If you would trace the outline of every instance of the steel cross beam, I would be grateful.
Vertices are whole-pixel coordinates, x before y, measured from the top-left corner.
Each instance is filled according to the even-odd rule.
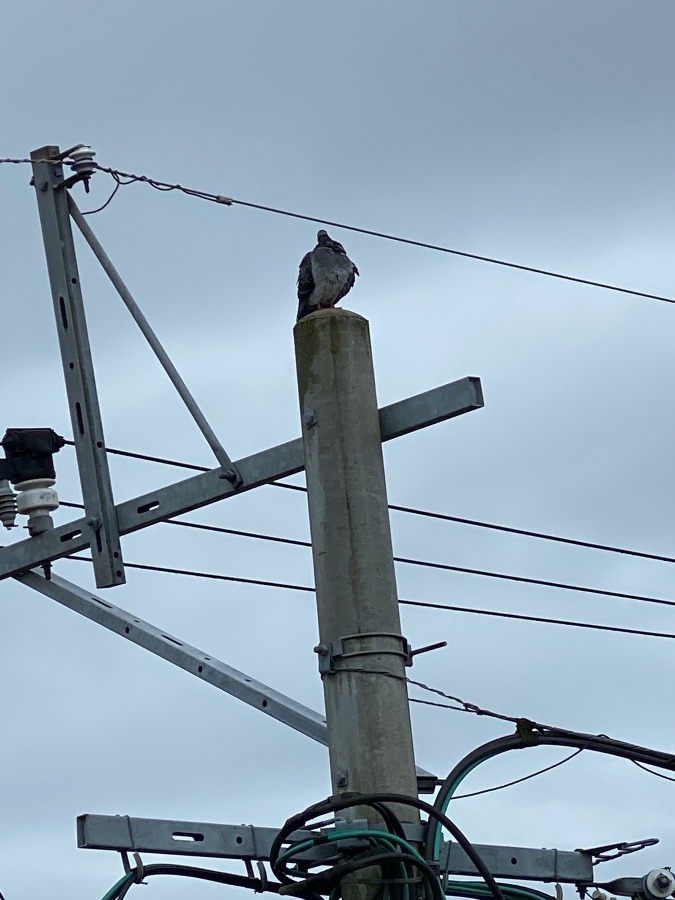
[[[241,486],[234,488],[220,467],[119,504],[115,508],[119,533],[123,535],[302,471],[304,467],[303,441],[299,438],[236,461],[234,465],[242,480]],[[480,378],[466,377],[380,409],[381,440],[386,441],[482,407],[483,399]],[[38,536],[24,540],[0,549],[0,579],[20,574],[45,562],[55,560],[86,548],[92,542],[92,527],[85,516]]]
[[[86,513],[82,530],[85,546],[90,545],[97,587],[111,587],[125,582],[120,543],[93,366],[68,208],[67,192],[63,187],[62,163],[58,156],[58,147],[48,146],[32,152],[34,182],[42,231],[76,451],[79,474]]]
[[[319,713],[172,635],[154,626],[131,613],[54,574],[49,580],[37,572],[27,572],[14,578],[18,581],[186,671],[322,744],[327,745],[326,718]],[[437,783],[437,777],[417,766],[418,787],[421,793],[433,793]]]
[[[77,843],[79,848],[249,860],[268,860],[272,843],[278,832],[275,828],[139,818],[135,817],[86,814],[77,818]],[[591,857],[581,852],[486,845],[473,845],[494,877],[524,880],[576,883],[593,883],[593,869]],[[440,873],[475,877],[478,872],[463,850],[454,842],[444,842],[441,850]],[[331,845],[321,845],[303,855],[303,859],[318,861],[331,852]],[[301,840],[311,832],[298,831],[293,836],[293,840]],[[421,835],[408,835],[408,826],[404,826],[409,839],[419,839]]]

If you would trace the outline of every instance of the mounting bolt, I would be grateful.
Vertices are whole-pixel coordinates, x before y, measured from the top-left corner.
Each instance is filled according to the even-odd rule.
[[[340,788],[343,787],[347,787],[349,782],[348,775],[347,771],[338,771],[336,774],[336,786]]]
[[[303,415],[302,420],[307,429],[314,427],[317,423],[316,414],[311,410],[307,410]]]
[[[314,647],[313,650],[315,653],[321,656],[327,656],[329,652],[328,647],[324,644],[319,644]]]
[[[645,877],[643,881],[643,886],[644,894],[651,900],[663,900],[671,894],[675,888],[675,878],[672,873],[668,868],[661,868],[650,871]]]

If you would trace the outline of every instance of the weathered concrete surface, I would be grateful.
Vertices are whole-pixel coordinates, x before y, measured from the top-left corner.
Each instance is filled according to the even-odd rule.
[[[320,311],[299,321],[294,333],[321,645],[328,646],[342,639],[345,656],[337,660],[337,672],[323,676],[333,791],[392,791],[417,796],[417,789],[403,655],[400,624],[368,321],[360,316],[342,309]],[[396,810],[407,821],[417,821],[417,814],[410,808]]]

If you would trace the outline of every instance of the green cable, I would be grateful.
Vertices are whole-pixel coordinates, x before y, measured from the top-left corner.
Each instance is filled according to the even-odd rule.
[[[442,814],[447,814],[448,807],[457,789],[462,782],[483,760],[479,760],[470,767],[464,770],[456,779],[449,789],[441,810]],[[437,862],[440,858],[441,847],[442,841],[442,830],[439,826],[436,833],[434,845],[434,852],[433,859]]]
[[[286,851],[279,855],[278,862],[282,863],[296,855],[315,846],[328,842],[334,843],[346,839],[365,839],[376,844],[383,844],[386,848],[395,852],[397,845],[415,858],[424,863],[423,858],[414,846],[402,838],[389,832],[367,829],[340,830],[328,835],[320,835],[295,844]],[[403,888],[404,900],[409,900],[409,886],[404,883]],[[399,863],[404,880],[408,874],[403,863]],[[329,900],[335,900],[333,895],[337,887],[331,894]]]
[[[115,900],[121,890],[129,881],[134,879],[135,875],[134,871],[125,873],[113,887],[108,890],[101,900]]]
[[[423,862],[423,858],[417,849],[407,841],[392,833],[365,829],[355,829],[351,830],[340,830],[328,835],[318,835],[295,844],[279,856],[278,860],[281,864],[299,853],[326,842],[337,842],[344,839],[370,839],[385,844],[388,849],[395,850],[397,845],[416,858]]]
[[[466,895],[466,896],[482,898],[491,896],[490,892],[485,886],[483,882],[473,882],[451,881],[448,885],[449,890],[448,893]],[[500,887],[505,898],[511,898],[511,900],[542,900],[545,895],[537,891],[530,891],[526,887],[511,885],[500,883]]]

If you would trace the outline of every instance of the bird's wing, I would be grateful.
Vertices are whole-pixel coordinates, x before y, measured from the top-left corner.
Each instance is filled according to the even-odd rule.
[[[314,276],[313,278],[311,259],[311,250],[303,258],[300,264],[297,285],[297,295],[301,304],[307,303],[315,287]]]
[[[345,283],[337,296],[335,301],[336,303],[343,299],[355,284],[355,277],[359,275],[359,271],[355,264],[353,264],[350,259],[351,271]]]

